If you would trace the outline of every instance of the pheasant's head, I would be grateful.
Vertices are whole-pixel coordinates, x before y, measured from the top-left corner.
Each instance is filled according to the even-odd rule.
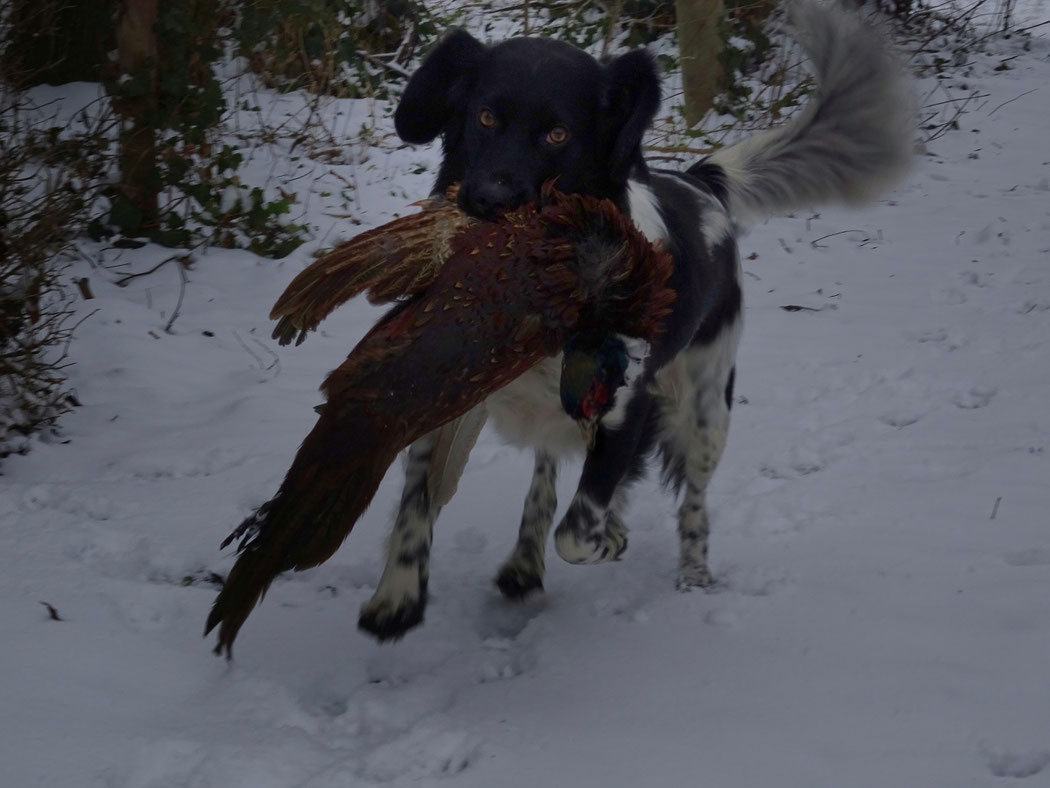
[[[642,371],[649,346],[644,342],[619,335],[613,335],[597,341],[589,341],[580,337],[573,338],[564,348],[560,387],[563,410],[578,423],[589,450],[594,447],[598,425],[604,421],[608,426],[618,426],[629,398],[632,385]]]

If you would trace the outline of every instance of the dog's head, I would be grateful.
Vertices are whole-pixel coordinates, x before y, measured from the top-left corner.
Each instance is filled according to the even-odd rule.
[[[640,142],[660,103],[660,88],[655,66],[645,51],[633,51],[603,64],[569,44],[544,39],[516,38],[488,48],[462,30],[447,35],[428,56],[410,80],[395,114],[396,132],[408,143],[425,143],[443,134],[444,156],[436,187],[440,191],[453,181],[461,181],[459,203],[469,214],[489,219],[500,210],[537,200],[542,183],[554,177],[559,190],[620,199],[633,165],[643,166]]]

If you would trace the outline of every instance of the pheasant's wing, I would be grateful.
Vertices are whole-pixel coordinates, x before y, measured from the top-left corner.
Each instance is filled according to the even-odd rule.
[[[338,246],[314,262],[295,277],[273,307],[270,318],[278,321],[272,336],[284,345],[295,339],[297,345],[337,306],[364,292],[372,303],[387,303],[423,290],[433,282],[449,254],[450,239],[470,223],[470,219],[458,209],[453,200],[436,198],[424,202],[422,212],[395,220],[358,236]]]

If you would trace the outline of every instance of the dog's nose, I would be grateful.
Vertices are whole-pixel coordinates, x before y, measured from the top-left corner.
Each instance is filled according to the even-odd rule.
[[[461,189],[459,195],[460,206],[469,214],[479,218],[488,219],[494,218],[501,210],[514,208],[526,201],[525,193],[511,176],[505,173],[496,173],[479,178],[468,180]]]

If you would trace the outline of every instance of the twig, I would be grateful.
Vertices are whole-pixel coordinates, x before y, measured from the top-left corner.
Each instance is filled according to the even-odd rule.
[[[59,614],[56,608],[52,605],[45,601],[41,601],[40,604],[44,606],[47,610],[50,620],[57,621],[62,621],[64,620]]]
[[[603,36],[601,52],[601,58],[603,59],[608,55],[616,30],[616,25],[622,15],[625,2],[625,0],[615,0],[611,8],[606,9],[607,19]]]
[[[991,117],[997,111],[1003,107],[1025,96],[1038,91],[1040,88],[1033,88],[999,105],[988,113],[988,117]]]
[[[93,269],[98,267],[97,262],[89,255],[79,246],[75,246],[76,251],[89,265]]]
[[[939,106],[947,104],[953,104],[962,101],[967,101],[971,99],[986,98],[992,94],[975,94],[969,97],[958,97],[939,102],[935,102],[928,104],[922,106],[922,109]],[[936,115],[931,115],[930,118],[934,117]]]
[[[400,65],[396,63],[386,61],[367,52],[359,51],[362,56],[366,59],[393,72],[398,75],[406,78],[411,76],[411,73]]]
[[[171,329],[174,323],[179,316],[184,297],[187,282],[187,278],[185,273],[184,266],[180,263],[178,269],[180,276],[180,289],[177,302],[172,314],[164,329],[165,333],[171,333]]]
[[[129,274],[117,280],[115,284],[119,287],[123,287],[133,279],[151,274],[158,270],[168,263],[179,259],[180,255],[174,255],[167,258],[148,270],[143,272]]]
[[[995,520],[996,518],[999,507],[1002,500],[1001,496],[996,498],[990,518],[990,520]]]
[[[1045,25],[1050,24],[1050,20],[1045,21],[1012,31],[1017,33],[1026,32],[1029,30],[1044,26]]]
[[[259,366],[260,369],[267,369],[264,362],[248,345],[240,336],[236,330],[232,331],[234,337],[242,347],[256,362]]]
[[[864,231],[860,229],[850,229],[827,234],[811,241],[811,248],[827,248],[827,245],[821,245],[817,242],[831,237],[849,233],[864,233]],[[861,242],[862,244],[870,240],[870,236],[866,236]]]
[[[1050,24],[1050,19],[1027,27],[1012,31],[995,30],[960,47],[955,50],[957,52],[966,49],[971,49],[976,46],[993,37],[1007,33],[1020,33]]]
[[[273,359],[273,363],[266,367],[266,371],[276,368],[275,377],[280,374],[280,356],[256,337],[252,337],[253,341],[266,353],[270,355]]]
[[[712,153],[718,149],[711,147],[697,148],[684,144],[678,145],[643,145],[644,151],[653,153],[674,154],[707,155]]]
[[[81,325],[101,310],[99,309],[95,309],[82,317],[74,323],[67,334],[61,355],[62,360],[66,357],[70,345],[72,340],[73,334]]]
[[[958,118],[962,116],[966,111],[966,106],[973,100],[981,96],[978,91],[974,91],[958,106],[950,119],[938,127],[936,132],[932,134],[922,142],[929,143],[943,135],[953,128],[953,126],[958,127]]]
[[[407,61],[411,58],[412,52],[410,51],[406,56],[406,48],[411,47],[413,51],[417,42],[413,42],[416,36],[417,28],[417,23],[413,20],[408,26],[397,49],[393,54],[392,61],[400,64]]]
[[[529,8],[533,6],[550,11],[567,11],[579,5],[577,2],[568,1],[566,2],[546,2],[536,3],[535,0],[523,0],[521,4],[510,6],[504,6],[497,8],[483,8],[479,11],[482,15],[495,14],[505,15],[512,12],[519,11],[527,12]]]

